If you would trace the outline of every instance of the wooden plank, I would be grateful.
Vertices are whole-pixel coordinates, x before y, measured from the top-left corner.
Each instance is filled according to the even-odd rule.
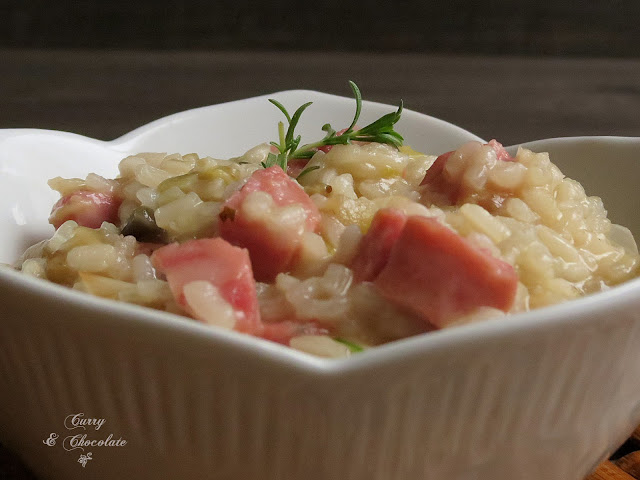
[[[588,476],[585,480],[634,480],[634,478],[625,472],[610,461],[606,461],[599,465],[595,472]]]
[[[466,0],[450,0],[446,2],[407,1],[383,7],[374,3],[359,9],[340,0],[326,0],[320,3],[285,0],[278,2],[241,2],[226,0],[215,2],[175,2],[151,0],[123,0],[68,2],[6,0],[0,3],[0,17],[4,20],[0,33],[0,44],[28,47],[148,48],[206,48],[311,49],[365,51],[405,51],[501,54],[514,53],[557,55],[577,54],[614,56],[619,55],[638,56],[639,34],[634,22],[640,15],[640,4],[635,0],[617,0],[613,2],[577,2],[570,0],[514,2],[510,0],[493,0],[489,2],[470,2]]]
[[[626,455],[615,462],[618,467],[636,479],[640,479],[640,451],[636,451]]]
[[[403,98],[407,107],[457,124],[485,138],[496,138],[507,144],[548,137],[580,135],[640,135],[640,60],[461,57],[454,56],[252,52],[153,52],[0,50],[0,128],[31,127],[67,130],[102,139],[114,138],[156,118],[182,110],[286,89],[307,88],[349,96],[347,79],[357,80],[366,99],[393,103]]]

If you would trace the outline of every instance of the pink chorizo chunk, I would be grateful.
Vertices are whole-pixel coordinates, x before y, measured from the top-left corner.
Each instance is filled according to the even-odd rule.
[[[253,173],[247,182],[239,191],[235,193],[225,202],[225,206],[230,208],[237,209],[245,198],[251,193],[257,191],[262,191],[270,194],[274,200],[275,204],[281,207],[296,204],[301,204],[307,212],[307,219],[306,223],[308,231],[313,231],[320,221],[321,216],[317,208],[311,199],[297,182],[288,177],[280,167],[275,166],[258,170]]]
[[[448,159],[454,152],[450,151],[438,156],[434,163],[428,169],[420,185],[428,185],[431,190],[443,194],[447,199],[450,204],[455,204],[458,194],[458,187],[448,180],[443,173],[444,168]]]
[[[434,163],[429,168],[426,173],[424,178],[421,183],[421,185],[430,184],[437,180],[441,175],[447,160],[454,152],[450,151],[438,156]]]
[[[218,289],[223,299],[230,304],[236,313],[235,330],[259,336],[262,330],[255,284],[247,250],[232,245],[220,238],[211,238],[188,241],[182,244],[170,244],[160,248],[153,253],[151,259],[154,267],[165,275],[177,304],[188,308],[183,290],[186,284],[196,281],[207,281]]]
[[[122,200],[114,195],[89,191],[85,190],[80,190],[64,196],[57,201],[53,206],[49,221],[56,229],[66,221],[72,220],[78,223],[78,225],[90,228],[99,228],[104,221],[116,224],[118,221],[118,211]]]
[[[440,155],[427,171],[420,185],[428,185],[430,189],[443,195],[446,197],[451,205],[457,203],[461,194],[461,186],[447,178],[444,171],[447,161],[454,151],[450,151]],[[489,146],[494,150],[499,161],[513,161],[514,159],[504,148],[501,144],[494,139],[485,144]]]
[[[387,262],[390,256],[392,248],[398,239],[405,225],[407,218],[405,214],[400,211],[395,209],[388,208],[379,210],[375,215],[373,219],[370,227],[358,246],[358,250],[350,266],[354,274],[354,281],[358,282],[367,281],[373,281],[381,271]]]
[[[309,161],[308,159],[293,159],[288,161],[287,166],[287,175],[293,178],[297,178],[300,174],[306,167]]]
[[[288,271],[295,261],[301,245],[302,236],[305,231],[313,232],[322,218],[316,206],[298,183],[290,178],[280,167],[275,166],[254,172],[245,185],[224,203],[222,212],[233,213],[222,216],[219,225],[220,236],[232,244],[248,249],[255,277],[259,281],[272,281],[278,273]],[[272,198],[276,207],[285,207],[298,204],[303,208],[306,215],[302,231],[282,233],[268,218],[253,218],[243,213],[242,206],[250,194],[258,191],[268,193]]]
[[[518,278],[512,266],[475,247],[459,235],[430,217],[410,216],[407,221],[397,241],[393,247],[388,261],[374,282],[382,295],[390,301],[415,312],[426,321],[437,327],[445,326],[459,316],[470,312],[477,307],[486,306],[508,311],[512,306],[516,292]]]
[[[496,140],[492,138],[487,145],[491,146],[494,150],[497,156],[497,159],[501,161],[513,161],[514,159],[504,148],[502,144]]]

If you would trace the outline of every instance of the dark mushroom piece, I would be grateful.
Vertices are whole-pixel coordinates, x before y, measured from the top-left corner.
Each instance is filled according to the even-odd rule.
[[[121,228],[121,233],[126,236],[129,235],[134,236],[139,242],[156,243],[167,243],[167,236],[165,231],[157,225],[154,218],[154,214],[152,208],[141,206],[135,209]]]

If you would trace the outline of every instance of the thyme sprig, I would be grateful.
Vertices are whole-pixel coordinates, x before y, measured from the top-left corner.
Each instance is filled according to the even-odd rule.
[[[310,159],[320,147],[347,144],[354,142],[375,142],[393,145],[397,148],[403,145],[404,138],[394,130],[394,126],[400,118],[403,110],[403,104],[401,100],[397,111],[389,113],[360,129],[355,129],[362,109],[362,97],[359,88],[353,81],[348,81],[356,101],[356,110],[353,120],[347,129],[339,133],[328,123],[321,128],[326,134],[320,141],[299,146],[302,139],[300,135],[295,136],[295,129],[304,110],[310,106],[312,102],[304,103],[291,115],[281,103],[273,99],[268,100],[283,113],[287,121],[287,130],[283,121],[278,123],[279,142],[269,142],[277,149],[277,153],[270,153],[262,166],[266,168],[276,165],[282,168],[286,173],[288,161],[292,159]],[[305,169],[300,175],[308,173],[309,169]]]

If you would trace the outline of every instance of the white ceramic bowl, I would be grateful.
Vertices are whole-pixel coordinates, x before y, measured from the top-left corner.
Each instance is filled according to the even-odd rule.
[[[344,360],[328,361],[245,335],[213,329],[181,317],[92,297],[0,268],[0,440],[19,455],[40,478],[381,479],[579,479],[616,447],[640,420],[640,279],[588,298],[504,319],[432,333],[388,344]],[[53,233],[46,219],[56,196],[45,183],[50,176],[83,176],[89,172],[115,175],[117,161],[127,153],[139,151],[178,151],[230,157],[274,136],[279,112],[262,97],[189,111],[162,119],[109,143],[65,133],[33,130],[0,130],[0,261],[12,262],[26,245]],[[564,139],[546,146],[565,147],[558,163],[581,181],[594,183],[589,190],[615,202],[614,219],[640,231],[637,215],[640,143],[637,139]],[[313,99],[300,127],[304,138],[315,138],[327,120],[337,127],[350,121],[354,101],[304,90],[271,95],[292,108]],[[399,126],[410,145],[419,150],[441,154],[476,136],[441,121],[407,110]],[[123,438],[127,445],[66,450],[77,433],[91,440]],[[389,111],[391,107],[365,102],[362,123]],[[105,420],[101,427],[71,428],[74,415]]]

